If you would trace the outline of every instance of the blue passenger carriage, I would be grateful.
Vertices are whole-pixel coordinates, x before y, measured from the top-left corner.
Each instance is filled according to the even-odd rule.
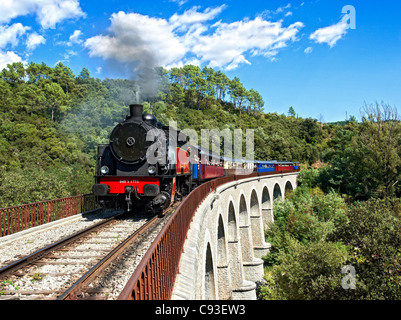
[[[256,166],[256,170],[258,173],[269,172],[274,172],[275,170],[275,164],[278,162],[276,161],[257,161],[255,162]]]

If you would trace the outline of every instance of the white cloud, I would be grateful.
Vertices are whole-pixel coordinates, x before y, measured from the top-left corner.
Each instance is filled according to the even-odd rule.
[[[81,44],[85,41],[81,39],[82,34],[83,34],[81,30],[76,30],[70,35],[69,40],[70,41],[60,41],[56,42],[56,45],[61,45],[70,47],[74,45],[75,44]]]
[[[86,15],[80,7],[78,0],[2,0],[0,3],[0,23],[7,23],[19,16],[23,16],[29,14],[34,14],[37,16],[37,20],[44,29],[55,28],[56,24],[66,19],[81,17]]]
[[[251,64],[245,57],[245,53],[250,53],[254,56],[261,55],[271,59],[273,57],[278,54],[279,50],[287,46],[289,42],[297,41],[296,36],[301,28],[304,27],[303,23],[297,22],[287,27],[282,27],[282,21],[276,22],[265,21],[261,17],[257,17],[253,20],[244,20],[228,24],[219,22],[215,24],[216,30],[212,35],[201,35],[193,39],[191,51],[195,53],[200,58],[202,62],[208,62],[211,67],[222,67],[230,70],[236,68],[243,63]]]
[[[285,9],[287,9],[291,8],[291,3],[288,3],[286,6],[280,7],[277,9],[275,13],[281,13],[285,11]]]
[[[188,0],[168,0],[171,2],[177,3],[180,7],[184,4],[188,2]]]
[[[341,39],[347,32],[346,30],[349,28],[347,22],[349,18],[346,14],[339,22],[333,25],[328,27],[320,28],[310,35],[310,39],[320,44],[323,43],[327,43],[330,47],[334,47],[336,45],[337,41]]]
[[[9,44],[11,44],[14,48],[14,46],[18,45],[20,36],[26,33],[26,31],[30,29],[30,27],[25,27],[20,23],[16,23],[10,26],[0,26],[0,49],[5,47]]]
[[[75,30],[71,36],[69,38],[69,45],[71,45],[75,43],[76,44],[80,44],[84,41],[79,37],[82,35],[82,31],[80,30]]]
[[[190,25],[196,24],[200,24],[207,21],[212,20],[222,12],[226,7],[225,3],[221,6],[214,8],[207,8],[202,12],[198,12],[199,6],[196,6],[186,11],[182,15],[178,15],[176,12],[169,20],[169,23],[175,28],[179,27],[179,30],[184,30]]]
[[[35,32],[34,32],[30,34],[27,39],[26,44],[28,50],[34,50],[38,45],[47,43],[46,42],[46,39],[41,35]]]
[[[211,21],[227,6],[223,5],[216,8],[208,8],[203,11],[199,11],[199,7],[194,7],[180,15],[174,14],[169,20],[151,17],[135,13],[118,12],[111,16],[111,24],[107,35],[98,35],[86,40],[84,45],[89,51],[90,57],[100,57],[106,60],[135,64],[141,66],[161,66],[165,67],[180,66],[190,62],[198,64],[206,64],[212,67],[219,67],[229,70],[235,69],[242,64],[252,64],[246,56],[263,56],[273,61],[279,50],[298,40],[297,35],[304,24],[297,22],[287,27],[283,26],[283,21],[273,22],[268,21],[259,16],[252,20],[246,19],[230,23],[217,22],[212,25]],[[285,8],[289,8],[288,4]]]
[[[108,35],[100,35],[90,38],[85,41],[84,46],[89,49],[89,53],[91,57],[100,57],[104,59],[110,59],[125,63],[129,63],[140,62],[139,67],[153,67],[158,65],[165,66],[176,63],[183,58],[186,52],[185,48],[181,41],[173,32],[173,28],[165,19],[155,18],[135,13],[125,13],[120,11],[119,13],[112,14],[111,20],[111,24]]]
[[[246,64],[251,65],[251,64],[243,55],[239,54],[240,55],[235,55],[235,57],[225,66],[225,70],[229,71],[232,70],[236,69],[241,64]],[[213,66],[213,63],[215,62],[211,62],[211,66]]]
[[[289,3],[285,6],[280,7],[275,10],[266,10],[260,15],[269,18],[273,17],[272,16],[280,14],[285,12],[286,10],[291,8],[291,3]],[[285,17],[292,15],[292,12],[288,11],[290,12],[285,13]]]
[[[49,1],[49,3],[41,8],[41,11],[37,13],[40,22],[43,28],[55,28],[56,24],[66,19],[86,16],[81,9],[77,0],[52,0],[54,1]]]
[[[64,53],[64,57],[65,61],[69,62],[70,57],[75,56],[79,55],[77,54],[79,53],[73,50],[68,50]]]
[[[313,48],[311,47],[307,47],[304,51],[305,54],[309,54],[313,52]]]
[[[15,53],[10,51],[4,52],[0,51],[0,71],[7,67],[7,64],[11,64],[15,62],[21,62],[25,63],[26,62],[21,60],[23,59]]]

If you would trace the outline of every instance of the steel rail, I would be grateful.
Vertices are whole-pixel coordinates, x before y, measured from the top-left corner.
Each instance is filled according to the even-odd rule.
[[[58,241],[43,248],[12,263],[1,268],[0,271],[0,279],[6,277],[11,273],[16,271],[50,254],[56,250],[69,244],[93,232],[98,229],[108,225],[118,218],[125,214],[125,211],[114,216],[104,220],[89,227],[83,230],[77,232]]]
[[[153,227],[159,220],[159,216],[155,216],[143,225],[138,229],[131,235],[110,252],[94,266],[89,270],[78,280],[66,291],[60,296],[59,296],[57,300],[79,300],[79,294],[82,293],[82,289],[85,287],[96,277],[103,271],[114,261],[120,256],[121,252],[125,250],[129,246],[140,236],[145,232]]]

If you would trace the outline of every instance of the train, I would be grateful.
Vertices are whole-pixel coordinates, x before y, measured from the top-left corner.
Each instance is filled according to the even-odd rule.
[[[130,104],[129,113],[124,120],[116,125],[110,134],[109,143],[98,146],[93,193],[96,197],[98,203],[105,208],[123,209],[129,211],[136,207],[140,208],[145,206],[147,211],[156,212],[161,212],[169,207],[175,200],[183,197],[191,192],[195,188],[206,181],[234,174],[241,175],[256,172],[282,172],[300,170],[299,163],[286,161],[260,161],[228,158],[217,156],[207,149],[191,144],[190,138],[178,130],[174,130],[170,127],[164,126],[152,114],[144,113],[142,104]]]

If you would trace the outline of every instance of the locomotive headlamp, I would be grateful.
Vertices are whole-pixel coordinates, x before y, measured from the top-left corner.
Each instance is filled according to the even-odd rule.
[[[151,174],[155,174],[156,172],[156,167],[152,165],[148,167],[148,173]]]
[[[101,170],[101,174],[105,175],[109,173],[109,168],[106,166],[102,166],[100,172]]]

